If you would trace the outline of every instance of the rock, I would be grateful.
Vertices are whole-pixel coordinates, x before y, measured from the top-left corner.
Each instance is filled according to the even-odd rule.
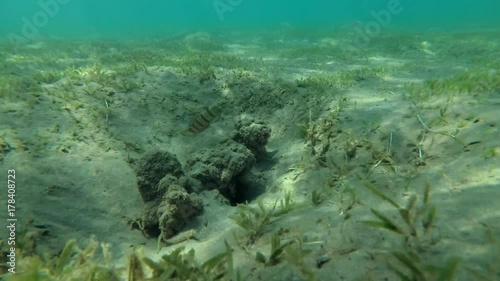
[[[158,207],[157,213],[159,224],[159,228],[162,235],[162,239],[167,239],[180,232],[190,219],[202,213],[203,209],[203,205],[201,200],[196,193],[189,194],[184,188],[178,185],[174,185],[170,187],[170,191],[167,193]]]
[[[165,191],[161,185],[159,188],[158,183],[168,174],[175,178],[180,178],[183,174],[182,166],[175,155],[165,151],[159,151],[157,150],[148,152],[145,156],[140,159],[136,171],[138,189],[142,199],[145,203],[162,197]]]
[[[264,157],[266,153],[265,145],[267,144],[271,133],[271,129],[263,122],[252,119],[242,119],[235,124],[236,131],[232,133],[231,138],[235,141],[243,145],[252,151],[256,159],[260,159]]]
[[[216,148],[210,149],[204,149],[187,160],[186,169],[186,173],[191,177],[197,180],[201,183],[204,190],[218,189],[218,191],[232,202],[236,197],[239,176],[250,171],[256,160],[254,156],[250,150],[244,146],[229,139],[220,143]]]

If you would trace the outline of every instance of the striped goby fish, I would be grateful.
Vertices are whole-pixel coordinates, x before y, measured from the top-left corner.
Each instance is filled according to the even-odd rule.
[[[215,105],[212,105],[212,106],[204,108],[204,110],[195,118],[193,120],[190,125],[188,129],[181,131],[181,134],[185,136],[193,136],[207,129],[213,120],[219,116],[221,112],[219,108]]]

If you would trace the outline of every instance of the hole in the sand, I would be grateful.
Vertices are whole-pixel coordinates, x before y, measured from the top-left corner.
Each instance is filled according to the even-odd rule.
[[[261,186],[252,184],[246,183],[240,180],[236,180],[235,185],[235,192],[230,196],[224,195],[228,199],[231,206],[235,206],[239,204],[243,204],[254,201],[256,198],[264,192]]]

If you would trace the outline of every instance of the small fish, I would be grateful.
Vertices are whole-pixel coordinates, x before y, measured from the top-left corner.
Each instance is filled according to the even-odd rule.
[[[213,120],[219,116],[221,112],[219,108],[215,105],[211,105],[213,106],[207,107],[195,118],[194,119],[190,125],[189,128],[181,132],[182,135],[187,136],[193,136],[207,129]]]

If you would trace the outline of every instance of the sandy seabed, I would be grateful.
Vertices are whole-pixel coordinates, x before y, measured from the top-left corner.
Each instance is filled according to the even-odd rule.
[[[232,251],[233,267],[246,280],[404,280],[404,276],[418,280],[500,280],[500,162],[500,94],[500,32],[404,33],[388,30],[362,47],[351,44],[354,36],[347,28],[315,32],[288,27],[267,33],[249,34],[186,33],[143,40],[47,40],[14,49],[6,44],[0,45],[1,68],[0,137],[1,177],[7,179],[7,170],[16,170],[16,196],[17,238],[26,249],[18,249],[18,276],[29,270],[28,257],[43,253],[49,258],[59,255],[69,238],[84,247],[93,239],[110,244],[110,265],[126,279],[130,253],[138,250],[155,261],[178,248],[194,249],[199,264],[226,250],[226,240]],[[239,120],[257,120],[272,130],[264,154],[245,170],[245,183],[236,175],[228,182],[238,195],[224,194],[202,182],[196,193],[203,205],[203,213],[184,222],[182,231],[194,229],[195,235],[159,244],[156,237],[145,237],[138,219],[145,205],[138,191],[136,178],[137,164],[147,151],[156,150],[172,152],[183,166],[202,151],[217,148],[220,142],[230,136]],[[181,134],[207,107],[223,102],[225,107],[206,129],[188,137]],[[247,208],[234,206],[247,203],[255,213],[253,224],[235,216],[253,213]],[[234,277],[226,263],[213,270],[224,272],[226,281]],[[272,257],[272,240],[285,246]],[[6,232],[2,231],[3,253],[7,253]],[[144,270],[147,278],[153,271]]]

